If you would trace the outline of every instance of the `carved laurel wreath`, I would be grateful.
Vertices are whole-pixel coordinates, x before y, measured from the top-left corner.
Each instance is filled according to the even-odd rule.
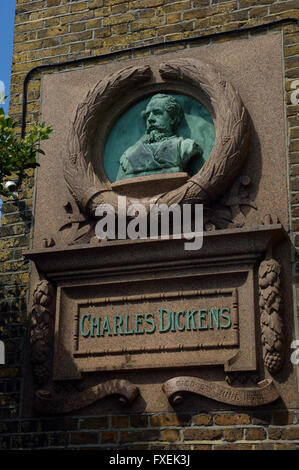
[[[142,198],[142,202],[148,209],[151,203],[165,203],[169,205],[175,203],[207,203],[218,198],[228,187],[240,170],[247,156],[249,141],[249,132],[248,115],[239,95],[233,88],[212,65],[190,59],[180,59],[166,63],[162,63],[159,69],[160,74],[165,83],[178,84],[201,90],[209,101],[215,117],[215,143],[210,156],[198,173],[190,178],[185,184],[174,190],[149,198]],[[96,132],[101,132],[101,125],[104,121],[106,113],[119,97],[141,86],[148,84],[152,78],[152,71],[149,65],[125,68],[100,81],[88,94],[85,101],[78,106],[68,137],[67,146],[68,150],[64,159],[64,175],[69,190],[84,213],[93,215],[96,207],[100,204],[110,203],[117,209],[117,194],[112,190],[110,182],[104,172],[98,175],[94,172],[92,158],[92,143]]]

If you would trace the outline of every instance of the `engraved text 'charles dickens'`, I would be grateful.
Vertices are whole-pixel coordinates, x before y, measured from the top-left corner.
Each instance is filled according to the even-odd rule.
[[[86,302],[77,304],[77,311],[74,318],[74,353],[75,357],[90,355],[100,356],[105,354],[120,355],[124,352],[135,354],[139,354],[141,349],[148,352],[153,351],[176,351],[180,350],[195,351],[202,347],[207,348],[238,347],[239,341],[239,328],[237,294],[236,289],[221,289],[213,291],[185,291],[183,297],[180,292],[174,293],[152,293],[146,296],[140,295],[113,297]]]
[[[149,313],[145,314],[141,313],[121,315],[115,315],[110,318],[109,315],[103,316],[98,315],[94,316],[89,313],[84,313],[80,319],[80,334],[84,337],[99,337],[125,335],[151,334],[155,332],[162,333],[181,331],[195,331],[221,329],[227,329],[232,327],[230,307],[216,308],[211,309],[205,308],[201,308],[197,310],[183,310],[176,312],[165,308],[159,309],[159,313]]]

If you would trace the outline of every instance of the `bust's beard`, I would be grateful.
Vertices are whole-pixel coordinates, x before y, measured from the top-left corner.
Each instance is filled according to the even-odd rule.
[[[171,135],[169,132],[164,132],[160,130],[154,129],[150,130],[147,130],[143,141],[146,143],[152,143],[159,142],[168,138],[172,136]]]

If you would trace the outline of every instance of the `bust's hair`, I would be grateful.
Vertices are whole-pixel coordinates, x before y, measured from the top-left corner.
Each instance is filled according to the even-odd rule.
[[[153,95],[148,104],[153,101],[158,100],[163,100],[165,108],[170,117],[172,121],[173,130],[175,130],[183,119],[184,115],[182,107],[176,99],[170,95],[159,93],[161,94],[157,94]],[[146,112],[147,111],[142,111],[142,115],[145,119]]]

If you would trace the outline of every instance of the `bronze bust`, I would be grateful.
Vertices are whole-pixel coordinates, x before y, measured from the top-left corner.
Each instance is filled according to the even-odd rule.
[[[201,150],[198,144],[192,139],[185,139],[176,135],[176,130],[184,116],[182,108],[178,101],[170,95],[164,94],[156,94],[151,99],[142,115],[144,117],[146,125],[146,133],[135,144],[127,149],[120,158],[120,163],[117,180],[159,173],[171,173],[184,171],[190,159],[196,155],[201,156]]]

